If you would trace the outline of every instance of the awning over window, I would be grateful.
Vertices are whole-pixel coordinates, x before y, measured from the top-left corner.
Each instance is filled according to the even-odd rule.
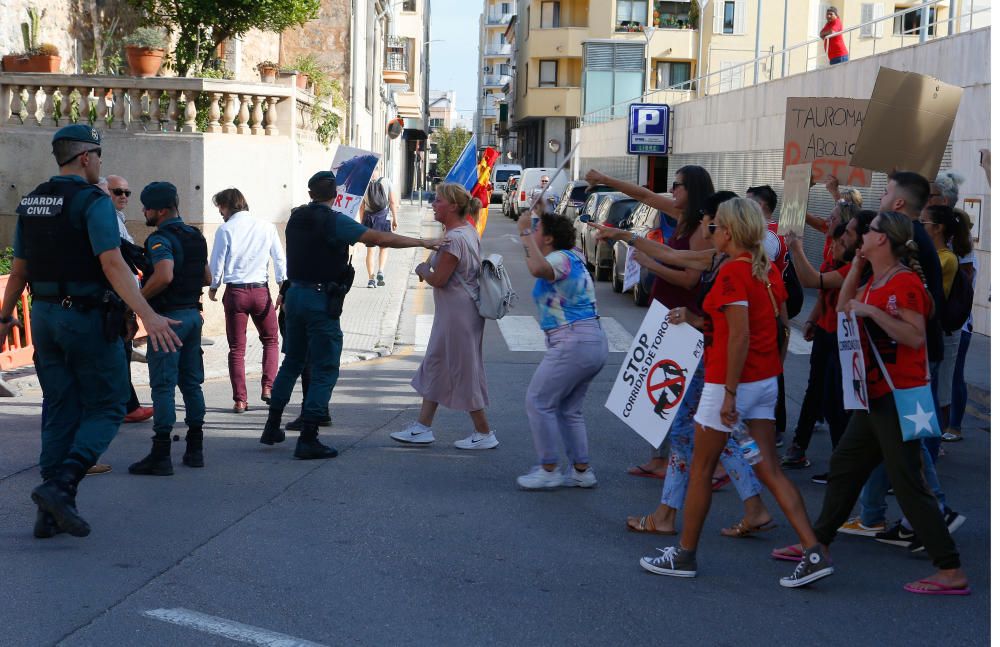
[[[398,115],[405,118],[412,118],[421,119],[423,116],[423,110],[421,98],[416,92],[397,92],[394,97],[397,108]]]

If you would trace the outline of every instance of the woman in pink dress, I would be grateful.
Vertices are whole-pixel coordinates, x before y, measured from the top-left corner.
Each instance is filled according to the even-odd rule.
[[[485,320],[481,317],[472,295],[478,295],[481,259],[479,235],[466,217],[478,215],[483,205],[458,184],[446,183],[438,186],[436,198],[432,205],[435,217],[445,228],[445,240],[440,250],[416,268],[415,274],[434,288],[435,316],[425,356],[411,384],[423,398],[419,418],[402,430],[391,434],[392,438],[400,442],[425,445],[434,442],[432,422],[439,405],[469,412],[475,429],[471,435],[454,443],[456,448],[470,450],[491,449],[500,445],[484,413],[489,401],[482,349]]]

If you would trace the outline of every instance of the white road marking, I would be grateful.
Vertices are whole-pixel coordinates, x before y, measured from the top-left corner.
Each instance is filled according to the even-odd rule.
[[[542,352],[546,351],[545,335],[540,328],[535,317],[531,316],[515,316],[509,315],[497,321],[500,330],[509,349],[516,352]],[[619,323],[613,318],[601,317],[600,322],[608,338],[610,352],[627,352],[634,337]]]
[[[416,319],[414,350],[418,352],[426,351],[429,340],[434,318],[434,314],[417,314]]]
[[[812,341],[806,341],[802,335],[801,330],[795,327],[791,327],[791,333],[789,341],[788,352],[799,355],[807,355],[811,354]]]
[[[263,647],[324,647],[322,644],[304,640],[283,634],[182,608],[155,609],[142,612],[145,616],[234,640]]]

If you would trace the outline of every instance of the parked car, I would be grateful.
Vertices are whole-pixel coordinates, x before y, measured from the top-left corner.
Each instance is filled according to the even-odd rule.
[[[586,224],[591,221],[599,208],[601,201],[609,194],[605,193],[592,193],[587,199],[584,204],[577,212],[574,222],[574,227],[576,234],[576,244],[582,254],[584,253],[585,245],[585,236],[589,228]],[[593,270],[588,264],[588,269]]]
[[[555,209],[555,214],[576,220],[579,211],[591,194],[595,193],[610,192],[614,190],[605,185],[597,185],[589,186],[587,182],[582,180],[574,180],[568,182],[563,192],[562,197]]]
[[[516,219],[514,201],[519,183],[520,175],[513,175],[508,178],[505,194],[502,205],[502,211],[505,216]]]
[[[557,201],[561,195],[568,181],[564,172],[556,177],[558,169],[552,168],[535,167],[522,170],[515,209],[518,214],[523,210],[530,207],[530,200],[532,192],[540,186],[540,179],[544,176],[549,177],[552,182],[546,194],[547,198],[550,194]]]
[[[647,237],[659,224],[660,211],[645,204],[640,204],[622,224],[621,228],[636,233],[641,237]],[[624,241],[615,241],[612,254],[613,259],[612,288],[614,292],[622,292],[623,290],[626,260],[629,247],[628,243]],[[635,298],[644,305],[648,298],[649,285],[643,285],[645,275],[651,276],[645,268],[641,268],[640,282],[631,291],[639,290],[641,292]]]
[[[492,168],[491,181],[493,188],[491,198],[491,203],[499,202],[502,203],[505,197],[507,188],[507,183],[510,177],[521,173],[522,167],[516,164],[497,164]]]
[[[603,198],[590,222],[619,228],[629,217],[639,204],[638,201],[620,192],[597,194]],[[584,258],[588,265],[594,267],[594,278],[599,281],[611,279],[613,272],[613,245],[607,241],[599,241],[593,228],[587,226],[584,233]]]

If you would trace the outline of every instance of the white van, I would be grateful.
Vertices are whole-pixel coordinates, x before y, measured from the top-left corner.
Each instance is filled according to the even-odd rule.
[[[558,169],[554,168],[530,168],[522,170],[517,190],[516,209],[518,213],[530,207],[531,192],[540,187],[540,181],[543,176],[547,176],[551,180],[555,178],[546,191],[545,198],[551,202],[553,209],[560,199],[568,182],[568,178],[565,172],[556,177]]]
[[[495,164],[492,170],[491,178],[491,182],[493,186],[491,198],[491,203],[504,201],[507,188],[507,181],[511,176],[520,174],[522,167],[516,164]]]

